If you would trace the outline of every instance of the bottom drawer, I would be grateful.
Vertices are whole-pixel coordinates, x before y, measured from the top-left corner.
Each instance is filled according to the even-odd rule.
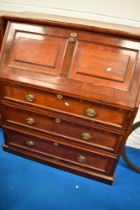
[[[31,152],[33,154],[35,153],[47,158],[53,159],[62,162],[67,163],[74,167],[77,166],[81,169],[79,170],[85,169],[89,171],[97,172],[103,174],[110,175],[112,176],[117,161],[115,158],[109,157],[95,151],[92,152],[87,150],[76,148],[78,147],[64,145],[53,141],[47,140],[43,138],[39,138],[35,136],[23,133],[8,129],[6,129],[5,132],[5,136],[6,146],[7,146],[11,148],[11,150],[15,148],[20,152],[20,151],[23,153],[27,151]]]

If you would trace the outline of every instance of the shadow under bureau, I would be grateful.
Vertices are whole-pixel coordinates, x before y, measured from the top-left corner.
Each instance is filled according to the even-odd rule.
[[[140,61],[139,57],[140,45],[140,37],[134,33],[127,33],[122,31],[91,26],[61,22],[61,21],[42,20],[9,16],[3,16],[3,32],[6,29],[2,44],[0,63],[0,101],[2,120],[2,126],[4,130],[5,137],[4,150],[69,171],[94,179],[110,184],[114,181],[114,173],[120,156],[134,119],[138,109],[139,99],[140,71]]]

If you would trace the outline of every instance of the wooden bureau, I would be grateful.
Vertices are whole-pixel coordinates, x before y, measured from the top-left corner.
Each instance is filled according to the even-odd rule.
[[[2,45],[0,64],[0,83],[1,87],[0,92],[1,102],[2,127],[4,128],[5,142],[3,146],[4,150],[66,170],[78,174],[110,184],[114,182],[114,173],[120,156],[134,119],[138,109],[139,99],[140,71],[140,60],[139,56],[140,46],[140,37],[136,32],[112,29],[88,25],[49,20],[43,20],[35,18],[24,18],[12,15],[12,16],[3,15],[1,18],[0,31],[0,40],[2,40],[3,34],[6,29]]]
[[[2,41],[3,41],[4,31],[5,30],[4,21],[3,21],[3,17],[0,17],[0,51],[1,51]],[[1,118],[1,114],[0,114],[0,126],[2,126],[2,118]],[[1,112],[0,112],[1,113]]]

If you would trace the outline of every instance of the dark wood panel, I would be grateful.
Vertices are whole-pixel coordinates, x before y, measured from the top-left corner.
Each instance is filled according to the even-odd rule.
[[[13,47],[10,58],[10,62],[9,65],[13,67],[16,67],[24,69],[24,68],[28,68],[28,70],[47,73],[53,75],[59,75],[61,71],[64,55],[65,57],[65,51],[67,47],[67,41],[65,37],[61,37],[61,31],[58,33],[55,29],[49,30],[49,27],[48,30],[45,34],[39,34],[36,32],[32,33],[34,32],[29,33],[25,32],[17,31],[12,42],[13,42]],[[55,36],[52,34],[56,32]],[[26,30],[26,26],[24,29]]]
[[[98,43],[94,43],[93,36],[92,38],[92,42],[80,41],[78,43],[75,50],[75,54],[72,65],[71,70],[69,77],[78,80],[85,82],[95,83],[99,85],[105,86],[116,87],[116,89],[121,88],[128,90],[128,88],[131,82],[133,75],[133,69],[135,65],[135,61],[137,56],[137,52],[126,49],[119,47],[115,47],[110,45],[110,40],[105,44],[101,44],[99,38]]]

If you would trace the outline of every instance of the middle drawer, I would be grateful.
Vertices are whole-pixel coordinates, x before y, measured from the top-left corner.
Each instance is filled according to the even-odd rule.
[[[92,148],[96,148],[96,147],[107,151],[115,153],[119,153],[122,140],[122,136],[119,135],[113,132],[108,131],[101,128],[95,128],[76,123],[69,120],[66,120],[62,118],[58,118],[54,116],[46,114],[41,114],[30,110],[30,111],[25,108],[18,107],[14,107],[10,105],[5,105],[4,107],[6,115],[5,116],[5,120],[6,122],[20,126],[22,126],[35,130],[42,132],[44,132],[50,135],[57,136],[59,136],[59,139],[66,140],[68,144],[69,143],[80,144],[80,146],[84,146]]]

